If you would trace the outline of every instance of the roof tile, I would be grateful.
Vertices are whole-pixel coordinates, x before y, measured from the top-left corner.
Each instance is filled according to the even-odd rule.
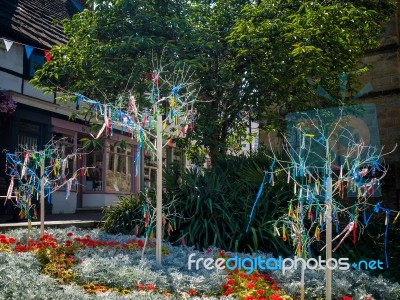
[[[0,37],[4,37],[16,41],[38,47],[49,48],[57,44],[65,44],[67,40],[64,34],[62,25],[53,23],[56,20],[64,20],[72,17],[72,15],[79,12],[75,6],[68,0],[0,0]]]

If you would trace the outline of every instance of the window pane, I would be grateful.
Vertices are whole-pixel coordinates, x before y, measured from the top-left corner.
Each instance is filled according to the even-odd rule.
[[[132,161],[132,157],[125,154],[125,150],[121,150],[119,146],[114,148],[115,152],[114,153],[110,152],[107,153],[107,165],[108,167],[106,171],[106,191],[111,192],[119,192],[130,193],[132,190],[132,179],[131,175]]]
[[[40,68],[44,65],[45,59],[43,55],[39,55],[34,53],[32,53],[29,60],[29,77],[32,78],[36,70]]]
[[[60,133],[54,132],[53,135],[53,139],[56,143],[54,144],[56,145],[55,154],[58,158],[62,159],[66,158],[69,154],[73,154],[74,152],[74,141],[73,137]],[[74,164],[75,162],[74,158],[70,158],[67,162],[67,167],[65,171],[66,178],[67,177],[71,177],[71,176],[74,172],[75,168]]]
[[[89,191],[101,191],[103,190],[102,183],[102,163],[103,161],[102,152],[96,151],[98,152],[93,152],[87,155],[87,167],[89,167],[86,178],[86,190]]]

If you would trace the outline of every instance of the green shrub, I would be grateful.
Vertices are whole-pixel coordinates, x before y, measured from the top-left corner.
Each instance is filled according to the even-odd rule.
[[[275,178],[275,186],[267,183],[258,204],[249,232],[245,233],[254,202],[264,175],[264,170],[268,169],[271,163],[271,153],[263,150],[250,156],[234,156],[221,159],[214,168],[202,170],[172,168],[164,173],[164,186],[166,191],[163,196],[163,201],[166,206],[172,203],[171,209],[181,216],[175,219],[176,227],[170,236],[164,235],[171,243],[181,243],[183,238],[188,245],[194,246],[198,249],[214,246],[225,250],[253,252],[261,250],[279,255],[285,255],[293,253],[288,244],[283,242],[280,237],[275,236],[272,224],[278,217],[287,212],[287,203],[290,199],[291,195],[287,185],[285,176]],[[104,231],[111,233],[132,234],[135,230],[136,225],[139,225],[139,234],[144,235],[143,220],[143,205],[146,197],[155,197],[142,194],[138,196],[122,196],[117,203],[104,211],[105,218]]]
[[[136,225],[140,225],[140,221],[143,217],[142,207],[144,202],[143,196],[142,194],[138,196],[134,195],[124,196],[120,196],[118,200],[114,205],[106,207],[103,212],[104,216],[104,220],[103,231],[114,234],[120,233],[125,234],[133,234],[135,230]],[[143,228],[140,228],[139,234],[143,234],[144,232]]]
[[[271,153],[262,151],[250,156],[232,156],[219,161],[217,165],[210,169],[199,171],[192,169],[187,169],[182,173],[172,170],[164,175],[168,199],[175,199],[175,210],[183,216],[178,222],[178,230],[172,234],[172,240],[179,240],[184,238],[186,243],[200,249],[213,246],[227,250],[238,251],[256,251],[260,250],[272,252],[276,254],[286,254],[291,253],[289,245],[284,244],[282,240],[274,235],[272,223],[287,210],[287,202],[291,196],[285,178],[276,178],[274,187],[267,183],[257,206],[255,215],[248,233],[246,233],[246,227],[248,223],[251,210],[264,175],[264,170],[268,169],[271,163]],[[179,176],[183,180],[178,180]]]

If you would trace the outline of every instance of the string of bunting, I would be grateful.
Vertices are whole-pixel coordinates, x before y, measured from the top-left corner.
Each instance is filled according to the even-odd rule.
[[[50,50],[37,47],[33,47],[33,46],[21,43],[4,38],[2,38],[6,48],[6,51],[9,52],[13,45],[14,44],[18,44],[24,46],[25,53],[28,60],[29,60],[34,50],[37,49],[43,51],[43,54],[46,61],[50,61],[52,58],[51,53],[50,55]]]

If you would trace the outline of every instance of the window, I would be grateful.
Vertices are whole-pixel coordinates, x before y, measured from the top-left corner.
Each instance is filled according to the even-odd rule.
[[[17,140],[18,150],[16,151],[22,152],[26,149],[35,150],[33,149],[38,149],[38,138],[40,135],[40,126],[37,124],[33,123],[29,121],[21,120],[18,124],[19,131],[17,136]]]
[[[63,159],[65,158],[69,155],[74,153],[75,151],[74,142],[74,138],[68,135],[62,133],[54,132],[53,135],[53,141],[56,142],[56,150],[58,153],[59,158]],[[68,163],[65,172],[66,177],[71,177],[74,173],[77,167],[76,162],[73,158],[69,158],[67,162]]]
[[[33,76],[36,70],[40,68],[44,65],[45,61],[43,50],[34,49],[29,59],[26,56],[26,54],[24,54],[24,77],[27,79],[31,79]]]
[[[94,151],[87,154],[86,161],[86,165],[88,169],[86,177],[86,191],[103,191],[103,155],[102,151]]]
[[[132,180],[133,168],[133,160],[132,149],[128,146],[129,147],[124,147],[113,145],[109,145],[107,148],[107,152],[106,157],[107,161],[106,178],[106,192],[121,192],[128,193],[133,192]]]

